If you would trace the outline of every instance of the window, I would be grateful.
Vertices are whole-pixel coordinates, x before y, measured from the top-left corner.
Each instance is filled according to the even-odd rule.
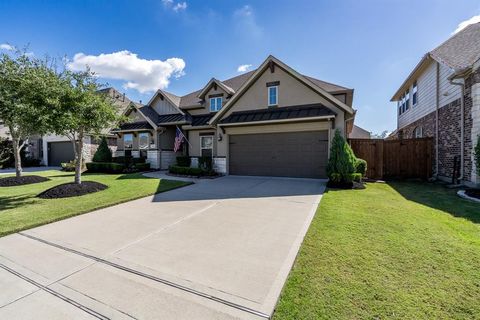
[[[212,157],[213,155],[213,136],[201,136],[200,138],[201,156],[204,157]]]
[[[410,94],[408,89],[405,94],[405,110],[408,110],[409,108],[409,106]]]
[[[419,126],[414,129],[413,137],[416,138],[422,138],[423,136],[423,127]]]
[[[210,111],[213,112],[219,111],[222,107],[222,97],[216,97],[214,98],[210,98]]]
[[[417,105],[418,97],[418,92],[417,94],[418,89],[417,85],[417,81],[415,81],[413,85],[413,89],[412,90],[413,94],[412,99],[412,105],[415,106]]]
[[[149,144],[149,133],[145,132],[143,132],[139,134],[139,148],[142,149],[147,149]]]
[[[268,90],[268,106],[274,106],[278,105],[278,86],[271,86],[267,88]]]
[[[127,149],[131,149],[133,146],[133,134],[124,134],[124,148]]]
[[[397,102],[398,108],[398,115],[401,115],[402,113],[402,105],[401,100]]]

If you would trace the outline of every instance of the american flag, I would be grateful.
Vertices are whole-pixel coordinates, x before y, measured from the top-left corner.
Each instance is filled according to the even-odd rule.
[[[180,148],[182,144],[184,139],[186,139],[186,138],[180,129],[177,126],[176,130],[176,134],[174,146],[174,152],[177,152]]]

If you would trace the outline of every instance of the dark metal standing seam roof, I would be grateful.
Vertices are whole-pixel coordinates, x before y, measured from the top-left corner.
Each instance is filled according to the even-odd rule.
[[[194,126],[201,126],[208,125],[208,123],[210,120],[215,114],[216,113],[211,113],[203,115],[198,115],[190,116],[191,125]]]
[[[221,124],[236,123],[249,122],[266,121],[290,119],[308,118],[313,117],[336,115],[337,114],[327,107],[321,104],[315,104],[311,105],[306,105],[283,107],[277,107],[268,109],[234,112],[220,121]]]
[[[178,114],[171,114],[163,115],[159,115],[157,121],[158,119],[157,125],[162,124],[174,123],[179,122],[186,122],[186,118],[184,115],[180,114],[176,113]]]
[[[133,130],[146,129],[150,130],[153,129],[151,125],[148,122],[144,121],[146,122],[141,122],[125,123],[119,126],[119,128],[112,130],[113,132],[123,130]]]

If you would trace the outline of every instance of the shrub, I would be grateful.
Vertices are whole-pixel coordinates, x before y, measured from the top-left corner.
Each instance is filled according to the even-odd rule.
[[[475,162],[478,176],[479,174],[480,176],[480,135],[478,136],[477,137],[477,142],[475,148],[474,155],[475,153]]]
[[[65,171],[70,172],[75,171],[76,160],[72,160],[66,163],[61,163],[62,170]],[[86,165],[84,160],[82,158],[82,168],[81,170],[83,171],[87,169]]]
[[[198,158],[199,168],[207,172],[212,172],[213,170],[213,161],[212,157],[207,156],[203,156]]]
[[[330,156],[327,167],[327,174],[330,179],[334,179],[339,182],[347,182],[352,181],[352,176],[355,172],[355,161],[356,159],[353,152],[351,148],[345,140],[341,135],[339,130],[336,130],[332,143],[330,150]]]
[[[367,167],[367,163],[365,160],[358,158],[356,158],[355,163],[355,172],[360,174],[364,177],[366,175]]]
[[[98,148],[93,157],[93,162],[112,162],[112,153],[108,146],[107,139],[104,137],[102,137],[100,144]]]
[[[22,166],[25,167],[35,167],[40,166],[40,164],[41,160],[39,159],[34,158],[30,157],[26,157],[26,158],[22,160]]]
[[[138,164],[134,164],[134,168],[139,171],[143,171],[150,170],[150,163],[136,163]]]
[[[68,172],[76,171],[75,170],[75,161],[73,160],[65,163],[61,163],[62,170]]]
[[[190,167],[191,163],[191,158],[188,156],[178,156],[177,158],[176,156],[177,166],[186,167]]]
[[[125,165],[123,164],[112,162],[90,162],[86,164],[86,165],[89,172],[106,173],[122,173],[125,169]]]
[[[177,174],[195,176],[200,176],[204,175],[205,172],[200,168],[195,168],[179,166],[170,166],[169,168],[169,172],[173,174]]]
[[[6,138],[0,137],[0,168],[10,168],[15,166],[14,155],[12,141]],[[24,162],[26,157],[26,152],[25,148],[26,147],[22,148],[20,152],[22,164],[22,166]]]

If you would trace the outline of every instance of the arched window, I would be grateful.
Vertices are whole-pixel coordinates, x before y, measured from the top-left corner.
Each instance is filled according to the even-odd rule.
[[[414,130],[413,134],[413,138],[422,138],[423,136],[423,128],[421,126],[417,126]]]

